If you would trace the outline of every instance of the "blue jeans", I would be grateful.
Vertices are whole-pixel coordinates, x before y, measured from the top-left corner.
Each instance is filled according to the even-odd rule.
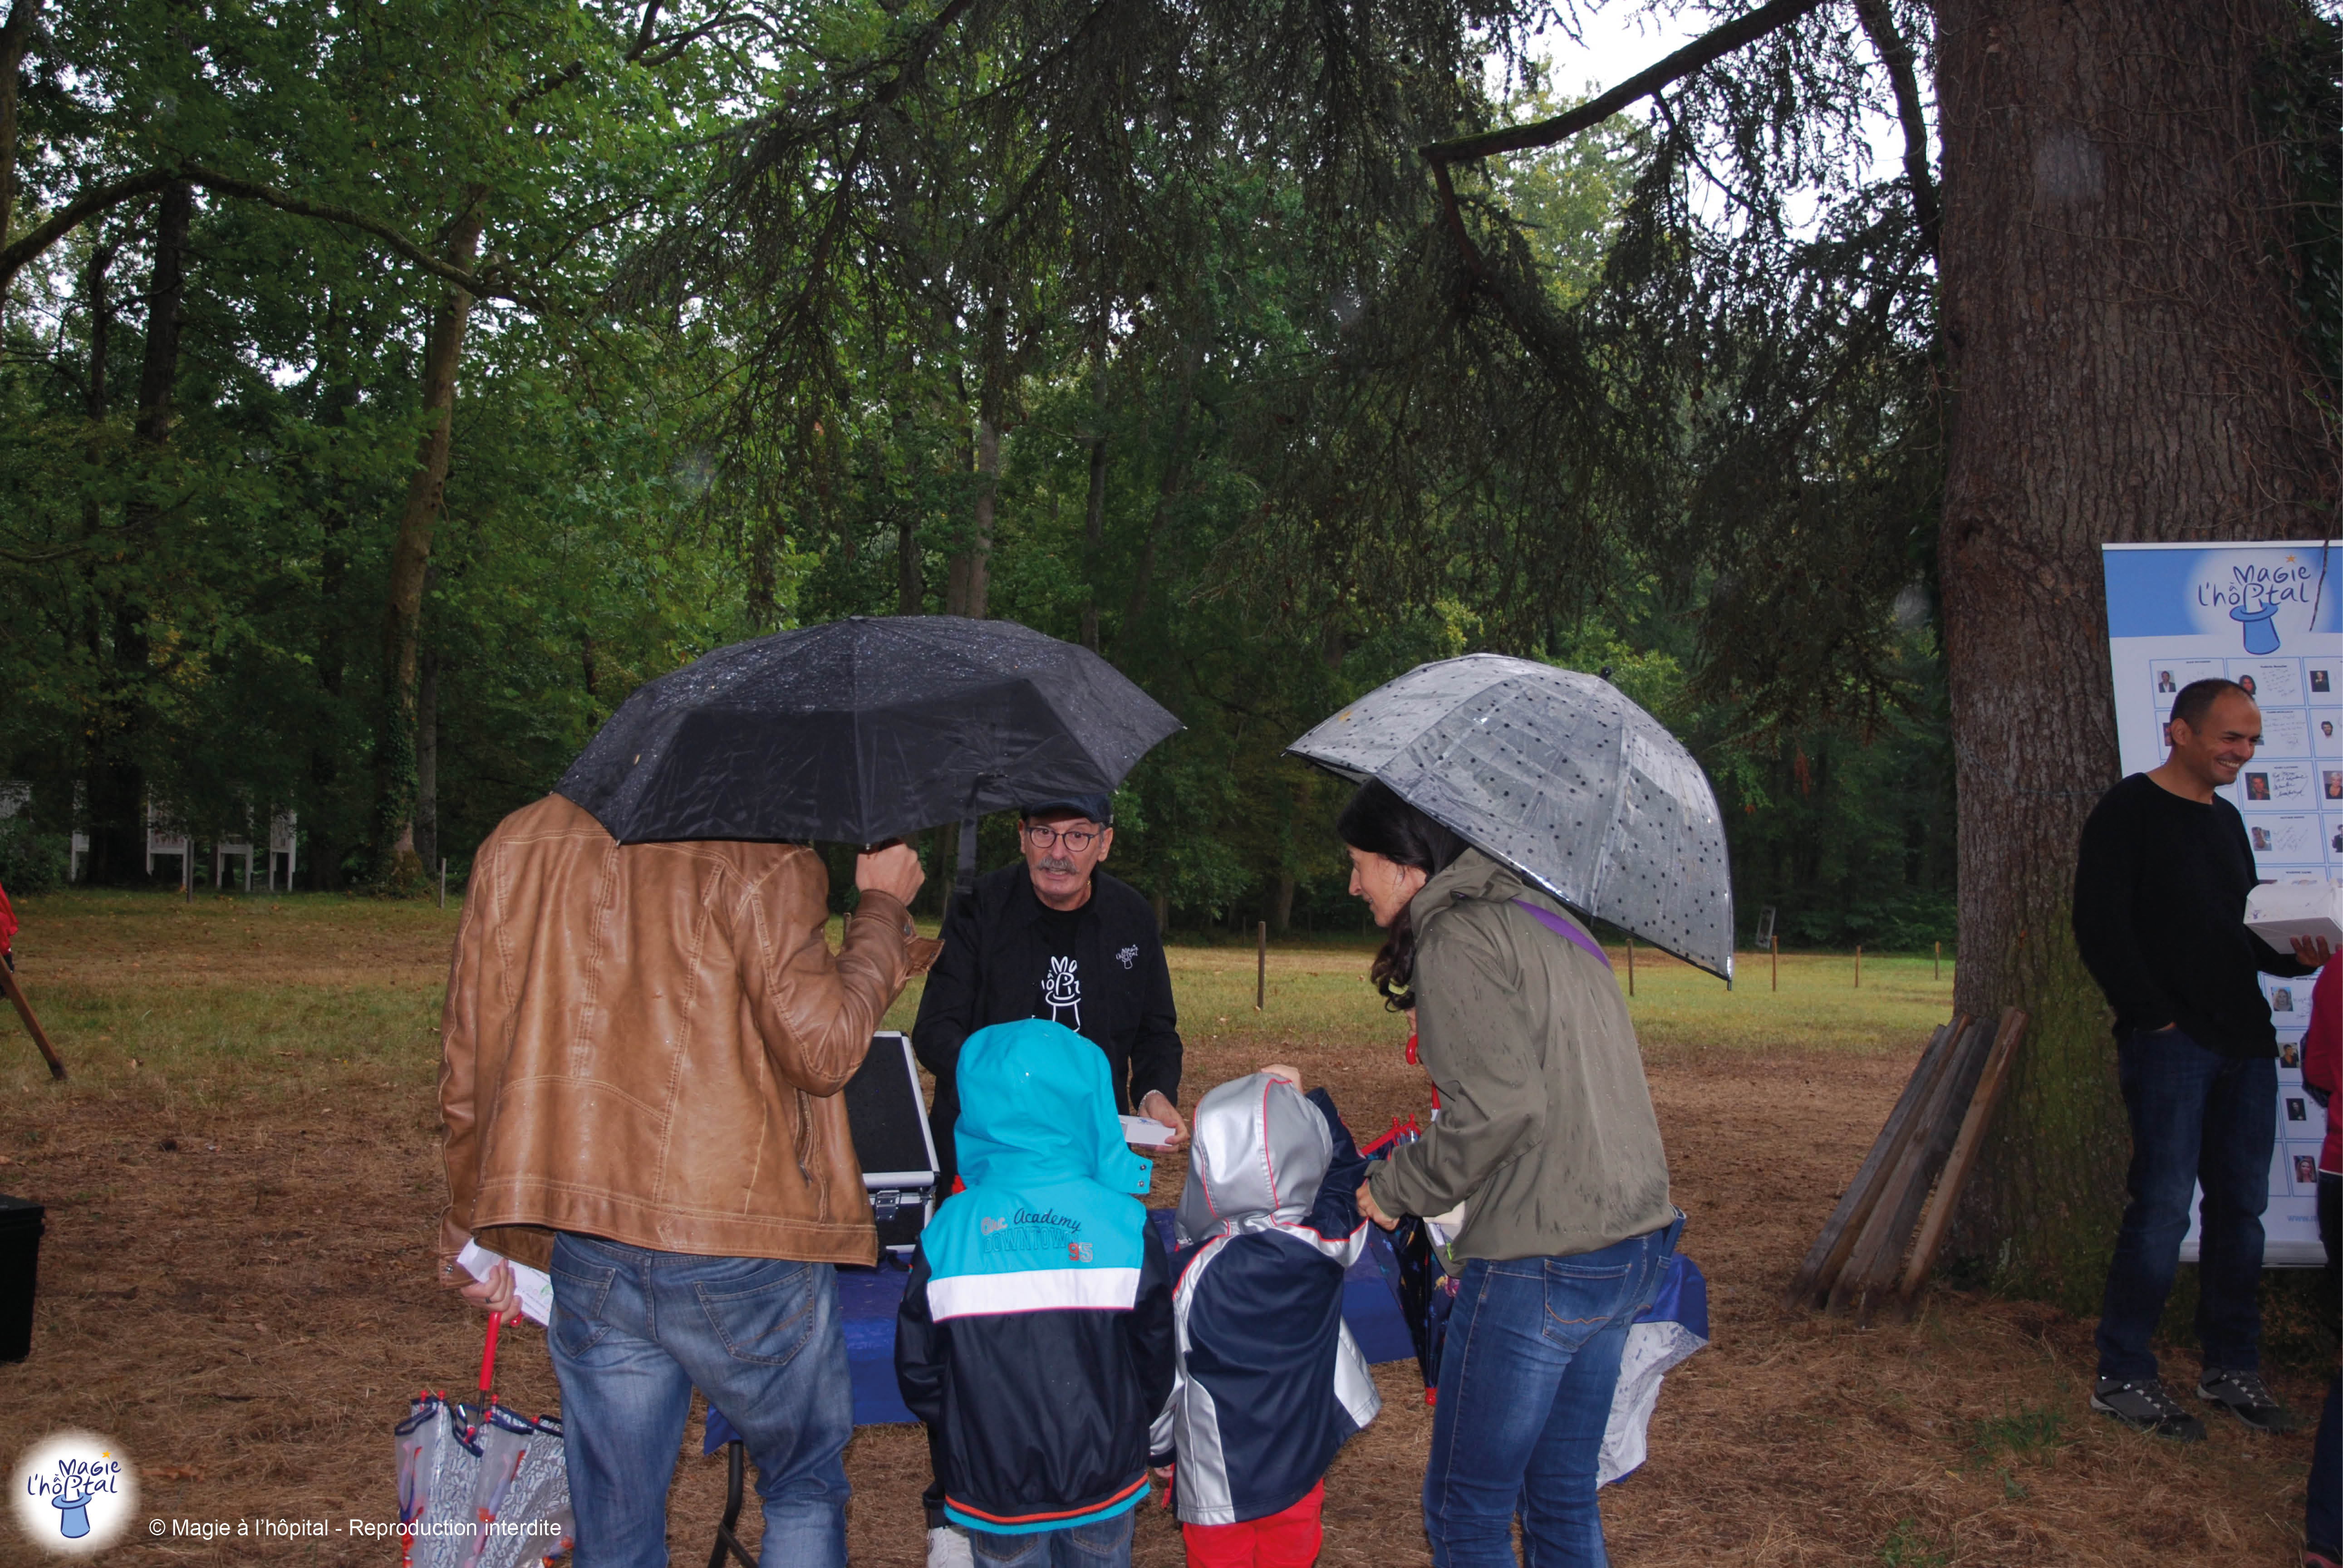
[[[974,1562],[987,1568],[1130,1568],[1136,1509],[1127,1509],[1111,1518],[1061,1530],[1013,1534],[969,1532]]]
[[[2134,1145],[2127,1181],[2128,1199],[2107,1276],[2097,1338],[2099,1376],[2137,1382],[2157,1375],[2157,1362],[2148,1345],[2176,1276],[2193,1187],[2202,1185],[2197,1333],[2205,1369],[2258,1372],[2258,1287],[2264,1248],[2263,1226],[2277,1123],[2277,1071],[2274,1060],[2231,1057],[2207,1049],[2177,1030],[2133,1036],[2118,1044],[2119,1080]]]
[[[1595,1493],[1598,1461],[1629,1327],[1655,1298],[1684,1222],[1681,1216],[1663,1229],[1585,1254],[1496,1261],[1472,1260],[1462,1277],[1442,1352],[1433,1438],[1423,1492],[1423,1515],[1436,1568],[1513,1568],[1512,1523],[1520,1514],[1528,1562],[1539,1568],[1599,1568],[1607,1562]]]
[[[830,1264],[662,1252],[566,1232],[556,1241],[551,1269],[556,1303],[548,1338],[561,1393],[567,1467],[578,1533],[575,1568],[668,1568],[667,1499],[695,1385],[740,1431],[756,1469],[765,1523],[759,1561],[798,1568],[844,1568],[848,1484],[841,1456],[852,1432],[851,1389],[834,1271]]]

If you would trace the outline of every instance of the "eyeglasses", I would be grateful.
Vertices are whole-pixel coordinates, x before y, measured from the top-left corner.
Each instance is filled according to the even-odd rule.
[[[1023,830],[1033,844],[1047,851],[1061,842],[1069,852],[1079,855],[1087,851],[1101,836],[1099,831],[1088,829],[1072,829],[1061,831],[1045,825],[1028,824]]]

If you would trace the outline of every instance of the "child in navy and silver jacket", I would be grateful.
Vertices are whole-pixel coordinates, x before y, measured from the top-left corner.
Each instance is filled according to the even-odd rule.
[[[1147,1496],[1150,1423],[1173,1386],[1172,1274],[1141,1202],[1152,1166],[1125,1147],[1105,1056],[1091,1041],[1052,1021],[1023,1020],[982,1029],[964,1041],[957,1062],[960,1109],[955,1134],[964,1189],[946,1200],[922,1234],[898,1321],[894,1365],[905,1405],[937,1433],[946,1517],[967,1532],[978,1563],[1128,1565],[1134,1507]]]
[[[1354,1196],[1368,1166],[1323,1089],[1303,1095],[1292,1069],[1275,1067],[1212,1090],[1193,1112],[1189,1176],[1176,1215],[1174,1317],[1180,1376],[1154,1432],[1154,1463],[1173,1463],[1173,1490],[1192,1568],[1258,1568],[1312,1563],[1319,1552],[1323,1475],[1337,1452],[1381,1408],[1366,1363],[1342,1319],[1343,1272],[1364,1250],[1368,1235]]]

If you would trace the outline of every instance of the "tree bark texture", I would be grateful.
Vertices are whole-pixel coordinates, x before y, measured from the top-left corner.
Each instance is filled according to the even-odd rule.
[[[153,676],[148,633],[149,608],[116,573],[105,575],[100,591],[106,651],[90,764],[88,802],[92,880],[123,880],[143,876],[146,814],[153,782],[144,771],[140,755]],[[157,497],[169,487],[164,468],[175,420],[188,243],[194,206],[192,187],[176,184],[166,189],[155,203],[152,265],[146,301],[144,342],[134,419],[134,487],[124,508],[123,549],[136,550],[160,527],[165,510]],[[102,274],[93,276],[93,308],[103,309]],[[102,415],[104,392],[92,406]]]
[[[1941,0],[1936,49],[1943,156],[1942,316],[1953,403],[1939,555],[1958,785],[1960,962],[1956,1009],[1984,1018],[2017,1005],[2034,1018],[1956,1238],[1956,1254],[2002,1287],[2095,1311],[2121,1203],[2127,1141],[2105,1001],[2076,954],[2069,900],[2082,821],[2118,775],[2100,550],[2103,542],[2319,537],[2336,495],[2337,446],[2307,395],[2311,373],[2276,243],[2284,193],[2279,164],[2258,136],[2247,96],[2258,59],[2294,26],[2283,0]]]
[[[439,854],[437,809],[437,767],[438,756],[438,704],[439,660],[436,650],[427,646],[419,652],[416,752],[417,765],[417,793],[414,836],[415,852],[427,876],[436,871]]]
[[[996,413],[980,414],[977,425],[974,462],[977,485],[970,533],[964,548],[950,558],[947,613],[976,618],[985,618],[989,596],[989,558],[993,531],[1000,466],[1001,431]]]
[[[5,24],[0,24],[0,245],[5,245],[10,235],[16,184],[19,73],[41,5],[41,0],[14,0]]]
[[[907,502],[898,516],[896,524],[898,614],[901,616],[916,616],[923,613],[925,590],[921,555],[918,539],[917,518],[913,509]]]
[[[419,620],[434,529],[440,514],[451,453],[452,411],[464,338],[474,298],[459,287],[447,286],[434,314],[424,357],[422,398],[425,424],[392,549],[382,639],[382,703],[377,739],[376,877],[385,887],[416,883],[423,870],[412,837],[416,794],[417,666]],[[468,269],[476,256],[482,228],[482,195],[475,191],[449,235],[447,260]]]

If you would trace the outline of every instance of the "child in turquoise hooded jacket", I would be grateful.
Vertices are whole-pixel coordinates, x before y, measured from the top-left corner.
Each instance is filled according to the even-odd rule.
[[[905,1404],[940,1435],[946,1516],[968,1531],[979,1562],[1018,1561],[1041,1532],[1082,1533],[1085,1563],[1128,1561],[1131,1511],[1146,1496],[1150,1424],[1172,1389],[1175,1363],[1171,1269],[1138,1197],[1149,1188],[1151,1163],[1126,1149],[1103,1054],[1090,1041],[1058,1023],[1026,1020],[983,1029],[964,1041],[957,1068],[961,1107],[955,1135],[964,1190],[945,1201],[923,1233],[898,1321],[895,1369]]]

